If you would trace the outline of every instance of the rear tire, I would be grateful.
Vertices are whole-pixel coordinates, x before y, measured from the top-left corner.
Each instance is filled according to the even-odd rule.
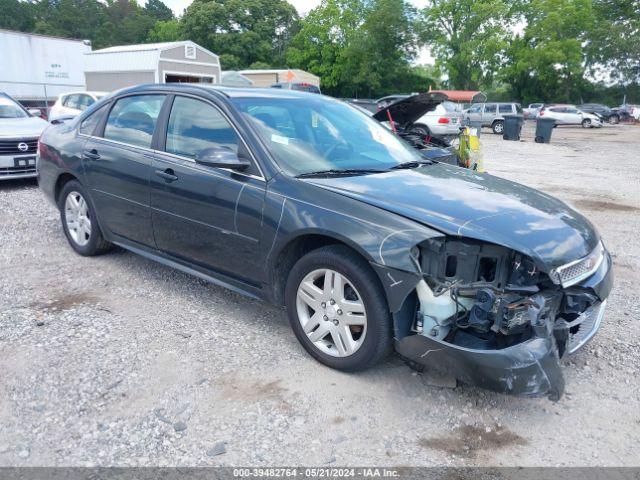
[[[83,256],[95,256],[105,253],[111,249],[112,245],[104,239],[97,220],[93,206],[85,189],[78,181],[72,180],[65,184],[60,194],[58,204],[63,230],[71,247],[79,254]]]
[[[504,122],[502,121],[497,121],[492,124],[492,130],[494,134],[499,134],[497,135],[503,134],[504,130]]]
[[[382,361],[392,351],[392,321],[385,294],[379,280],[367,262],[345,245],[330,245],[310,252],[299,260],[290,271],[285,289],[285,301],[290,324],[298,340],[309,354],[320,362],[332,368],[344,371],[357,371],[366,369]]]

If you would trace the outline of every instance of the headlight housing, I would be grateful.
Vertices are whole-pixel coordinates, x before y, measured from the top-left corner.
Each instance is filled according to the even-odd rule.
[[[587,256],[554,269],[548,274],[554,283],[559,284],[566,288],[574,285],[589,277],[597,271],[605,257],[605,249],[601,241],[592,252]]]

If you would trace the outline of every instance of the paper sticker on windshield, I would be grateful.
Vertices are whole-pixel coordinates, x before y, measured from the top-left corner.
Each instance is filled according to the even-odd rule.
[[[312,128],[316,129],[317,127],[318,129],[319,117],[316,111],[312,112]]]
[[[273,141],[273,142],[285,145],[289,145],[289,138],[282,136],[274,134],[271,137],[271,141]]]

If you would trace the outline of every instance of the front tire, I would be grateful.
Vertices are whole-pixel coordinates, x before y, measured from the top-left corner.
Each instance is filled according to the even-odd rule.
[[[300,259],[293,267],[288,277],[285,294],[285,301],[290,323],[297,338],[308,353],[318,361],[332,368],[345,371],[359,371],[370,367],[381,361],[390,353],[392,345],[391,317],[384,292],[377,277],[367,262],[346,246],[332,245],[312,251]]]
[[[619,116],[614,114],[609,117],[608,122],[613,125],[617,124],[620,122],[620,118]]]
[[[504,130],[504,122],[502,121],[497,121],[492,124],[492,130],[494,134],[499,134],[497,135],[503,134]]]
[[[591,120],[589,119],[584,119],[582,122],[582,127],[585,128],[591,128],[592,124]]]
[[[94,256],[107,252],[112,246],[109,242],[105,241],[98,224],[94,210],[84,187],[77,181],[73,180],[65,184],[60,194],[58,206],[60,213],[63,230],[71,247],[79,254],[83,256]]]

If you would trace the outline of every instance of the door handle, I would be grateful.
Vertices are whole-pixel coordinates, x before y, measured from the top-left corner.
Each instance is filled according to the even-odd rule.
[[[85,150],[83,153],[83,157],[88,160],[99,160],[101,157],[98,153],[96,149],[91,149],[93,150]]]
[[[155,174],[163,179],[168,182],[172,182],[178,179],[178,178],[174,173],[173,169],[168,168],[164,170],[155,170]]]

